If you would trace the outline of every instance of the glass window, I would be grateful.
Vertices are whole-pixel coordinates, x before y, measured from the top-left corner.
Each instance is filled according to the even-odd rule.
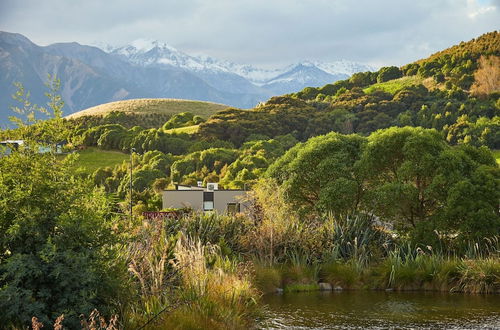
[[[204,201],[203,204],[203,208],[205,211],[209,211],[214,209],[214,202],[212,201]]]

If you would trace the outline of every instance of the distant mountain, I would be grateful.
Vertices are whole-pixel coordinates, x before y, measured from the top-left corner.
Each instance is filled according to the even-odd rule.
[[[278,93],[289,93],[308,86],[319,86],[346,78],[354,73],[362,71],[375,71],[374,67],[346,60],[327,63],[306,61],[278,69],[262,69],[247,65],[242,65],[205,56],[190,56],[164,43],[152,40],[136,40],[130,44],[115,48],[108,46],[103,47],[111,54],[135,64],[144,67],[174,67],[181,68],[193,73],[211,85],[223,90],[231,90],[231,92],[260,93],[274,95]]]
[[[276,95],[290,93],[290,91],[297,91],[302,89],[307,86],[321,86],[327,83],[348,78],[350,75],[343,73],[331,74],[319,68],[312,63],[304,62],[306,63],[300,63],[296,65],[289,70],[266,82],[262,87],[271,91]]]
[[[0,123],[3,127],[7,122],[7,117],[11,114],[9,107],[17,104],[10,96],[16,91],[13,82],[20,81],[31,94],[32,102],[43,106],[46,102],[44,84],[49,73],[61,79],[61,94],[65,102],[64,114],[68,114],[103,103],[134,98],[175,98],[217,102],[241,108],[250,108],[276,94],[295,92],[307,86],[320,86],[346,77],[355,72],[373,70],[374,68],[347,61],[328,63],[305,62],[278,69],[261,69],[247,65],[241,65],[204,56],[190,56],[164,43],[153,41],[138,40],[127,45],[119,47],[100,46],[102,48],[74,43],[58,43],[43,47],[35,44],[21,34],[0,32]]]

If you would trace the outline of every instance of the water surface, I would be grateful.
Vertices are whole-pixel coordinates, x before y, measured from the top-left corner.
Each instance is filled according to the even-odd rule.
[[[500,295],[478,295],[412,292],[407,293],[371,291],[343,291],[341,292],[316,292],[267,295],[263,298],[266,307],[265,316],[260,325],[260,329],[385,329],[389,328],[398,329],[500,329]]]

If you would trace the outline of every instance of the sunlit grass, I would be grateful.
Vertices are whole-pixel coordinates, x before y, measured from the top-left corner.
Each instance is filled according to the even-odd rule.
[[[183,127],[170,129],[163,131],[166,133],[170,134],[175,133],[180,134],[178,133],[194,134],[198,132],[199,126],[200,125],[191,125],[193,126],[189,126]]]
[[[416,75],[412,76],[408,76],[396,79],[381,83],[377,83],[370,86],[364,89],[364,92],[369,94],[377,90],[382,90],[389,93],[394,94],[405,87],[417,85],[423,83],[423,78]]]
[[[123,153],[118,151],[103,150],[96,148],[88,148],[78,152],[79,156],[73,166],[75,170],[80,169],[85,173],[91,174],[92,173],[99,168],[106,167],[113,167],[118,164],[120,164],[125,160],[129,160],[129,155]],[[64,156],[58,156],[61,157],[66,157]]]
[[[107,103],[86,109],[75,113],[68,116],[68,118],[76,118],[87,115],[98,116],[103,116],[113,111],[118,111],[128,113],[142,114],[155,113],[168,114],[172,115],[183,112],[190,112],[206,119],[216,112],[229,107],[225,105],[209,102],[174,99],[132,99]]]

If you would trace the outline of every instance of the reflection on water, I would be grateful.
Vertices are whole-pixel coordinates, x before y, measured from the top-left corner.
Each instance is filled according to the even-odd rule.
[[[263,298],[266,305],[265,317],[260,323],[260,328],[265,329],[384,329],[390,328],[406,329],[500,329],[500,295],[474,295],[430,293],[415,292],[409,293],[364,291],[344,291],[342,292],[317,292],[268,295]]]

